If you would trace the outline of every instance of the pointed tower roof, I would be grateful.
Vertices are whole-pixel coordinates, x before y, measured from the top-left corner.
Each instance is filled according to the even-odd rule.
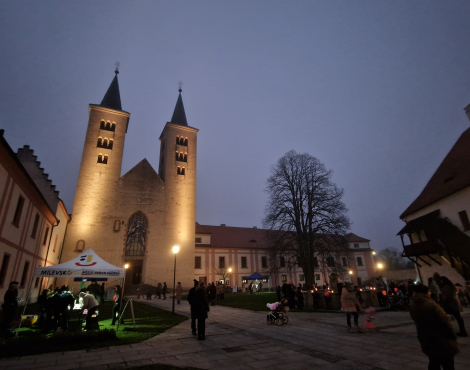
[[[182,98],[181,94],[182,90],[181,88],[177,91],[179,91],[179,95],[177,101],[174,111],[173,115],[170,122],[174,124],[185,125],[183,126],[188,126],[188,125],[183,104]]]
[[[113,109],[116,110],[122,110],[118,81],[117,76],[119,72],[116,68],[115,73],[116,74],[107,91],[100,105],[100,106]]]

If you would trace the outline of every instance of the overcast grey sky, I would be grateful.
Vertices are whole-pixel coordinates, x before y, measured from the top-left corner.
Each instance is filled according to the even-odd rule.
[[[166,122],[170,120],[177,98],[178,81],[183,81],[183,99],[189,125],[200,129],[198,141],[197,221],[203,224],[251,227],[261,226],[266,202],[265,185],[272,165],[290,149],[314,155],[334,171],[333,181],[345,190],[344,200],[349,210],[353,232],[371,240],[374,248],[401,247],[397,233],[404,223],[398,217],[418,195],[458,137],[470,124],[462,109],[470,102],[470,1],[464,1],[174,1],[0,1],[0,128],[5,129],[5,137],[14,150],[27,144],[33,149],[71,212],[87,124],[89,103],[99,104],[112,80],[115,61],[121,62],[119,81],[123,109],[131,113],[124,154],[123,174],[145,157],[158,169],[159,136]]]

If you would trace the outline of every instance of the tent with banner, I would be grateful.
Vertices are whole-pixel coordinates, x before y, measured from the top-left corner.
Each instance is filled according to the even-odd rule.
[[[126,269],[112,265],[101,258],[90,248],[77,256],[77,257],[67,262],[52,266],[40,267],[35,268],[33,277],[58,278],[80,278],[84,279],[99,278],[125,278]]]

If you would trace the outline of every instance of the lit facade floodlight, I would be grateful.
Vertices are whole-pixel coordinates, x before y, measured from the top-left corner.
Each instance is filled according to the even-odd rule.
[[[173,250],[173,254],[174,252],[175,254],[179,252],[179,246],[174,246],[172,250]]]
[[[232,268],[229,268],[228,271],[230,274],[232,272]]]
[[[129,264],[126,263],[124,266],[126,270],[127,269],[129,268]]]
[[[352,275],[353,273],[352,269],[351,271],[350,269],[349,274]]]
[[[378,263],[377,267],[380,269],[384,268],[383,267],[383,264],[382,263]]]

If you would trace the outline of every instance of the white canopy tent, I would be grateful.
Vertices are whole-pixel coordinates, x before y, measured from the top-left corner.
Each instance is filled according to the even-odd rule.
[[[75,278],[80,277],[89,279],[90,278],[100,277],[111,278],[125,278],[126,269],[112,265],[101,258],[90,248],[77,256],[77,257],[67,262],[53,266],[41,267],[35,268],[33,277],[38,277],[55,278],[59,277],[68,278]]]

